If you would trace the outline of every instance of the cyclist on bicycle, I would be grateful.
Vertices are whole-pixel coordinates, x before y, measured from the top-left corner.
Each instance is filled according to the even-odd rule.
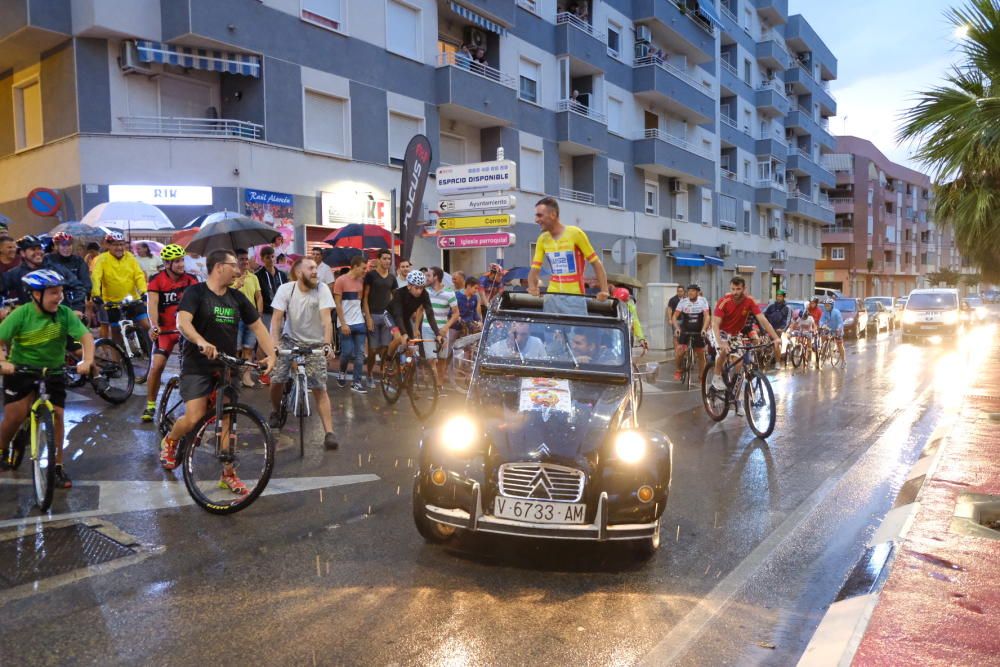
[[[52,258],[44,254],[42,238],[26,234],[17,241],[21,259],[20,265],[9,270],[3,274],[3,292],[7,298],[16,299],[21,305],[32,301],[31,291],[22,280],[27,274],[42,269],[53,270],[62,277],[64,304],[81,318],[85,310],[87,295],[82,283],[66,268],[53,263]]]
[[[145,295],[147,286],[144,272],[133,254],[127,250],[127,244],[123,234],[112,232],[105,236],[105,242],[108,246],[108,251],[100,254],[94,261],[91,271],[92,285],[92,295],[97,305],[102,300],[120,302],[129,297],[138,300],[125,308],[129,318],[145,331],[150,331],[150,322],[144,304],[139,300]],[[108,337],[111,326],[121,318],[121,312],[110,313],[106,308],[98,308],[97,312],[101,337]]]
[[[745,279],[736,275],[730,282],[731,293],[720,299],[716,305],[711,322],[712,332],[719,351],[716,360],[712,386],[719,391],[725,391],[726,387],[722,377],[724,364],[730,352],[729,338],[740,334],[751,315],[755,318],[759,325],[765,329],[774,342],[776,353],[780,353],[780,342],[775,331],[763,314],[760,307],[752,297],[745,293]]]
[[[828,329],[835,337],[837,347],[843,359],[846,359],[843,339],[844,335],[844,323],[842,314],[835,306],[835,302],[831,297],[824,300],[823,314],[819,323],[819,327]]]
[[[700,295],[701,291],[697,284],[691,284],[687,286],[686,296],[679,301],[675,307],[672,322],[675,338],[678,342],[677,353],[675,357],[675,381],[681,381],[681,374],[680,365],[689,345],[693,346],[699,365],[699,378],[706,365],[705,342],[705,335],[710,325],[710,307],[706,299]]]
[[[400,347],[405,348],[410,338],[414,338],[413,318],[433,313],[433,307],[426,291],[427,278],[424,273],[418,270],[411,270],[406,277],[406,285],[395,290],[384,315],[385,321],[393,337],[388,350],[388,359],[393,359]],[[444,344],[435,317],[429,317],[428,320],[438,345]]]
[[[180,245],[170,244],[162,248],[160,255],[164,268],[150,279],[148,286],[147,303],[150,320],[155,323],[150,330],[150,336],[153,342],[153,356],[147,380],[147,404],[141,418],[143,422],[153,421],[162,372],[173,350],[180,340],[180,335],[177,329],[176,318],[177,308],[186,289],[198,283],[198,279],[193,275],[185,272],[184,265],[185,250]]]
[[[808,365],[811,357],[813,343],[817,330],[817,325],[815,321],[804,308],[793,320],[788,330],[789,334],[793,336],[797,336],[803,338],[804,358],[805,365]]]
[[[80,341],[83,348],[83,358],[77,365],[77,373],[88,376],[94,355],[94,337],[68,306],[60,305],[63,298],[65,278],[53,270],[43,269],[24,274],[22,281],[33,302],[16,308],[0,325],[0,374],[7,376],[4,381],[4,406],[3,419],[0,425],[0,445],[4,452],[28,415],[32,404],[36,399],[36,386],[32,377],[17,374],[16,365],[38,369],[63,369],[65,364],[66,344],[67,337]],[[46,384],[54,410],[53,421],[56,446],[55,483],[57,488],[71,488],[72,482],[62,467],[62,449],[64,434],[63,412],[66,396],[65,378],[60,372],[46,378]],[[8,347],[10,351],[9,362],[5,351]]]
[[[635,304],[628,289],[624,287],[617,287],[612,289],[612,297],[624,303],[629,311],[632,324],[632,332],[633,344],[637,344],[644,348],[648,346]]]
[[[93,316],[89,297],[92,287],[90,271],[84,259],[79,255],[74,253],[74,236],[64,232],[58,232],[52,238],[55,248],[47,257],[47,261],[51,268],[55,268],[64,274],[69,273],[79,283],[79,287],[82,292],[74,294],[73,298],[65,297],[65,303],[74,310],[73,306],[85,302],[88,318]]]
[[[238,273],[238,264],[235,254],[228,250],[214,250],[207,256],[206,265],[209,274],[206,282],[194,285],[186,289],[179,305],[176,317],[178,328],[186,340],[183,350],[179,388],[186,410],[161,442],[160,460],[165,470],[177,467],[176,455],[179,442],[203,417],[207,410],[209,397],[215,388],[223,366],[216,358],[220,352],[233,357],[238,355],[238,326],[239,320],[251,328],[266,356],[260,369],[265,373],[275,366],[275,352],[270,336],[255,308],[242,293],[229,287]],[[220,485],[238,495],[247,495],[248,489],[238,477],[232,464],[226,463],[223,468]],[[232,373],[231,378],[234,392],[240,384],[238,374]]]
[[[786,291],[780,288],[776,293],[775,301],[767,306],[764,312],[765,316],[775,330],[781,340],[784,333],[788,328],[791,320],[791,309],[786,302]]]

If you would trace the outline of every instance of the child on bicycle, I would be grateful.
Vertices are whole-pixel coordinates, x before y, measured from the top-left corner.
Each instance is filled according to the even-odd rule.
[[[17,366],[56,372],[45,379],[50,399],[55,409],[53,417],[56,450],[55,487],[67,489],[73,485],[62,464],[64,429],[63,417],[66,395],[65,379],[62,373],[65,363],[67,338],[80,341],[83,347],[83,358],[76,367],[78,373],[88,376],[94,355],[94,338],[75,313],[62,304],[65,279],[60,273],[47,269],[40,269],[22,276],[23,287],[30,293],[32,302],[21,305],[0,323],[0,374],[4,375],[4,405],[3,420],[0,426],[0,446],[5,453],[12,440],[26,418],[36,397],[36,384],[31,376],[18,374]],[[9,361],[5,351],[6,347],[10,350]]]

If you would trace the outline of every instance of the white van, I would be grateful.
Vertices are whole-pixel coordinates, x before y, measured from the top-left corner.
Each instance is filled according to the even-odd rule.
[[[951,288],[936,288],[934,289],[917,289],[910,292],[905,306],[902,312],[902,336],[904,342],[911,338],[936,336],[957,338],[961,326],[959,290]]]

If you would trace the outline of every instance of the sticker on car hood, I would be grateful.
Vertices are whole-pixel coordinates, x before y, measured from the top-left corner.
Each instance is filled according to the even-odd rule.
[[[534,411],[551,411],[572,413],[572,404],[569,381],[565,379],[553,378],[533,378],[522,378],[519,399],[519,412]]]

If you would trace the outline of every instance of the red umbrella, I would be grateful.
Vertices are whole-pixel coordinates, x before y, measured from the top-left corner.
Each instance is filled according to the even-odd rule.
[[[327,236],[324,241],[336,247],[349,247],[361,249],[391,249],[396,243],[392,233],[379,225],[354,223],[346,225]]]
[[[187,246],[194,237],[200,230],[199,228],[196,227],[192,228],[185,228],[173,233],[171,237],[171,242],[183,246]]]

